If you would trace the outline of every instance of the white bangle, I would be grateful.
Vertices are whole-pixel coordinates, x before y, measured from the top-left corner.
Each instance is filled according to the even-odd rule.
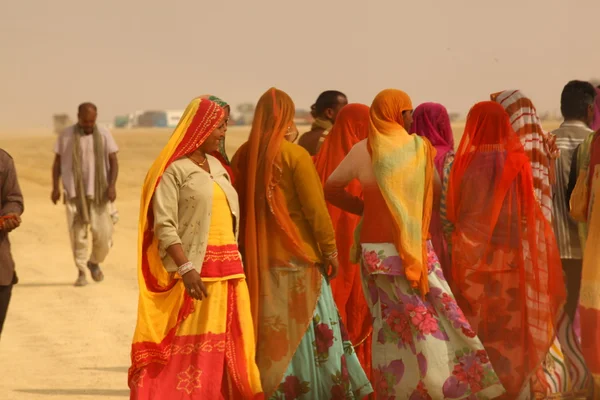
[[[194,269],[194,266],[192,262],[189,261],[185,263],[178,267],[178,272],[180,276],[182,276],[188,272],[189,272]]]

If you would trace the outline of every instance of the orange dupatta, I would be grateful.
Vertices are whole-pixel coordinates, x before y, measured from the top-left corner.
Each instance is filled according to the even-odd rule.
[[[130,380],[134,372],[151,363],[167,364],[173,350],[171,345],[177,329],[183,320],[193,312],[193,300],[186,292],[177,275],[166,271],[160,258],[157,239],[154,234],[154,218],[152,208],[152,198],[163,173],[172,162],[186,155],[193,153],[218,126],[224,117],[223,109],[211,101],[195,98],[188,106],[170,139],[150,168],[144,182],[140,205],[138,244],[138,283],[140,292],[137,323],[134,335],[131,354],[132,364],[129,373]]]
[[[294,354],[311,321],[321,288],[321,271],[308,261],[298,229],[290,217],[283,191],[278,184],[282,174],[281,146],[293,122],[295,111],[294,103],[287,94],[272,87],[258,101],[249,139],[238,151],[234,157],[232,164],[236,179],[235,186],[239,195],[242,212],[240,240],[250,294],[251,306],[258,346],[257,359],[264,391],[267,398],[277,389]]]
[[[427,257],[427,240],[433,204],[433,186],[435,150],[428,140],[416,135],[409,135],[404,127],[403,112],[412,110],[412,103],[410,98],[405,92],[394,89],[388,89],[379,93],[375,98],[370,109],[370,125],[368,137],[368,146],[371,153],[373,167],[377,183],[393,217],[394,231],[394,244],[401,258],[407,279],[413,288],[417,288],[423,296],[429,292]]]
[[[330,282],[335,301],[343,321],[348,331],[350,341],[355,345],[357,353],[364,368],[369,369],[371,355],[370,348],[365,348],[363,352],[359,347],[372,332],[371,315],[364,296],[359,266],[350,261],[350,254],[354,239],[353,234],[359,223],[360,217],[328,204],[328,208],[336,233],[336,242],[339,255],[340,266],[337,277]],[[315,165],[323,186],[329,177],[342,161],[354,145],[367,137],[369,125],[369,107],[362,104],[349,104],[341,110],[332,129],[325,140],[318,154],[315,158]],[[346,189],[353,196],[360,197],[362,193],[361,185],[357,180],[353,180]],[[366,344],[370,347],[370,341]]]
[[[454,225],[452,236],[452,269],[457,300],[484,345],[496,372],[507,391],[508,398],[516,398],[533,373],[538,372],[556,336],[556,319],[566,296],[560,258],[552,228],[534,195],[532,173],[528,158],[518,137],[512,129],[508,115],[500,104],[490,101],[477,104],[470,111],[463,136],[451,171],[447,196],[447,216]]]

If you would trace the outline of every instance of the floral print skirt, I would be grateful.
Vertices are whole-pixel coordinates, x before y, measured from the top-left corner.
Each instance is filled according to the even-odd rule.
[[[373,383],[377,399],[437,400],[442,399],[492,399],[504,394],[504,389],[494,371],[483,346],[458,306],[442,272],[440,264],[430,242],[428,242],[428,275],[430,291],[424,299],[417,290],[412,288],[405,277],[398,252],[392,243],[362,244],[362,266],[363,286],[373,318]]]
[[[360,399],[373,392],[371,385],[348,338],[347,332],[340,319],[329,284],[323,277],[322,288],[312,320],[289,365],[278,389],[270,398],[287,400],[300,399]]]

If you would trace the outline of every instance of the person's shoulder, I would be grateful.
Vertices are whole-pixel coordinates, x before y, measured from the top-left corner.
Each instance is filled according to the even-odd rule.
[[[309,135],[315,131],[315,130],[311,128],[310,130],[303,132],[301,136]]]
[[[0,149],[0,170],[2,173],[6,173],[6,172],[14,169],[14,162],[12,157],[8,152],[3,149]]]
[[[168,174],[172,174],[178,176],[185,174],[185,171],[189,170],[194,165],[185,156],[174,161],[165,169],[164,173]]]
[[[556,138],[561,138],[574,137],[578,138],[583,137],[587,137],[590,133],[594,133],[592,129],[582,126],[573,124],[563,123],[560,127],[550,132],[558,137]]]
[[[356,143],[353,147],[354,148],[362,148],[366,149],[367,147],[367,145],[368,139],[364,139]]]
[[[320,136],[322,134],[327,130],[323,128],[314,126],[316,127],[311,127],[311,129],[307,131],[306,130],[306,134],[312,134]]]
[[[1,148],[0,149],[0,161],[1,163],[12,162],[13,160],[12,156],[5,150]]]
[[[551,134],[555,135],[558,138],[563,137],[568,135],[570,131],[570,129],[569,127],[565,127],[561,125],[561,126],[551,131]]]
[[[319,128],[314,128],[308,131],[307,131],[301,135],[301,139],[303,136],[305,139],[309,139],[320,138],[326,130]]]
[[[353,154],[359,153],[368,152],[368,149],[367,144],[368,140],[367,139],[363,139],[355,144],[350,150],[348,154],[352,153]]]
[[[321,137],[324,130],[318,129],[311,129],[301,135],[298,141],[299,146],[310,145]]]
[[[280,147],[281,157],[283,162],[288,168],[295,169],[296,166],[302,163],[313,163],[313,159],[308,150],[301,146],[284,140]]]
[[[112,132],[108,127],[100,125],[97,126],[98,131],[103,137],[108,138],[114,139]]]
[[[311,157],[309,152],[303,147],[297,144],[284,140],[281,146],[281,150],[282,154],[290,155],[296,158],[307,157]]]
[[[71,137],[73,134],[75,129],[75,125],[70,125],[62,130],[59,134],[59,139],[64,139],[62,138]]]
[[[104,135],[112,135],[112,133],[110,129],[107,126],[103,125],[98,125],[97,128],[100,133]]]

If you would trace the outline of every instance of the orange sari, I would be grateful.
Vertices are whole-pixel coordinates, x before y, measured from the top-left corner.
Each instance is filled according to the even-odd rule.
[[[258,103],[248,142],[238,151],[233,160],[233,168],[243,216],[240,231],[240,240],[250,295],[252,313],[257,340],[257,360],[265,393],[267,398],[276,390],[283,378],[287,368],[311,321],[321,290],[321,271],[313,265],[319,260],[311,260],[306,251],[298,230],[290,216],[284,194],[278,183],[281,176],[282,164],[280,148],[293,122],[295,107],[290,97],[283,92],[273,88],[263,94]],[[303,273],[289,274],[297,277],[294,282],[282,282],[273,271],[286,268],[300,269]],[[282,292],[288,291],[293,301],[282,303]]]
[[[339,262],[340,266],[337,277],[331,281],[331,287],[341,318],[348,330],[350,340],[355,346],[355,351],[370,380],[371,372],[371,340],[372,326],[370,312],[364,296],[359,265],[350,261],[350,254],[354,239],[354,232],[360,220],[360,216],[346,212],[328,203],[328,208],[336,233],[336,242],[339,253]],[[319,153],[315,158],[315,165],[323,184],[343,160],[355,144],[367,138],[369,126],[369,107],[361,104],[351,104],[346,106],[340,111],[335,124],[325,140]],[[362,197],[362,190],[359,182],[355,180],[350,183],[346,189],[352,196]]]
[[[447,202],[448,220],[454,223],[452,238],[452,269],[458,302],[484,345],[496,372],[507,391],[507,399],[517,398],[533,374],[542,371],[540,367],[548,353],[556,334],[556,320],[565,298],[565,292],[560,257],[553,231],[534,195],[532,173],[528,158],[518,137],[511,127],[508,115],[500,104],[492,102],[484,102],[476,105],[470,111],[462,140],[450,175]]]

